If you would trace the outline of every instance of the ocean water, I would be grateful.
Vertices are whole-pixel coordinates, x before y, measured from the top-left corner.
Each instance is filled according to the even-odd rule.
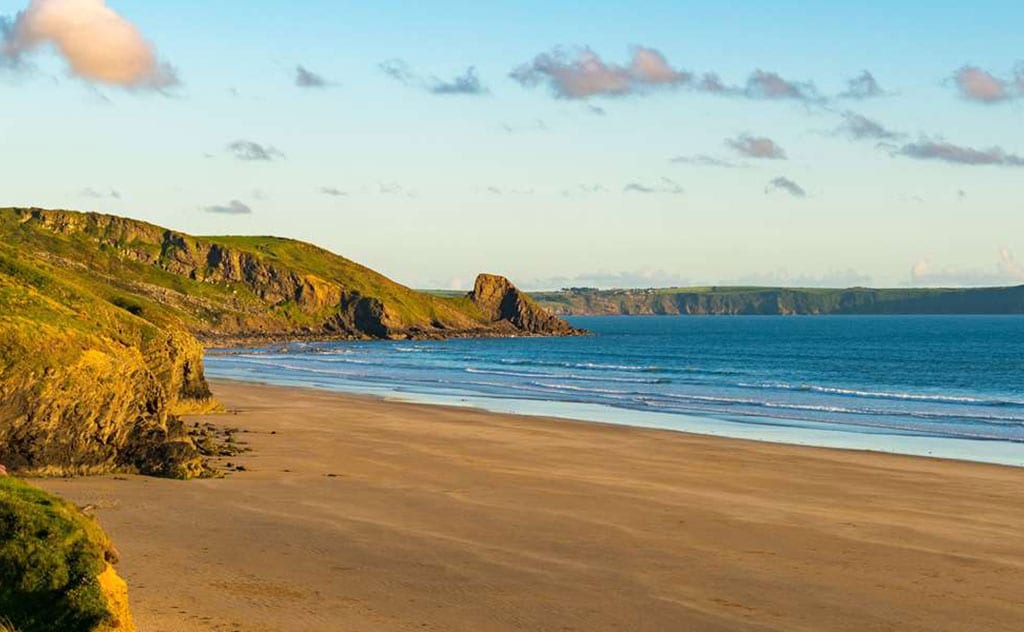
[[[265,348],[210,352],[206,369],[210,376],[389,396],[416,401],[475,406],[497,411],[536,414],[780,442],[887,451],[1020,465],[1024,465],[1024,317],[944,316],[825,317],[581,317],[570,320],[593,333],[588,337],[391,342],[292,343]]]

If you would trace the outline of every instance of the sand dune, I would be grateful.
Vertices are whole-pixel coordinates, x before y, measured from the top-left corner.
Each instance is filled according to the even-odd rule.
[[[754,630],[1020,630],[1024,616],[1024,469],[769,444],[407,404],[312,391],[215,382],[216,397],[240,414],[207,419],[241,428],[253,452],[230,460],[248,468],[224,479],[181,482],[134,477],[109,477],[44,481],[42,487],[92,506],[123,554],[120,570],[131,586],[136,622],[146,632],[209,630]]]

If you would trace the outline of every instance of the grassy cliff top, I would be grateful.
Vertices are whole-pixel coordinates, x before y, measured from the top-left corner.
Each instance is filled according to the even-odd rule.
[[[84,515],[71,504],[9,477],[0,477],[0,572],[0,614],[13,629],[22,632],[47,632],[55,630],[70,632],[131,631],[131,621],[120,595],[112,594],[109,563],[116,560],[116,554],[109,540],[94,520]]]
[[[444,298],[416,292],[366,267],[310,244],[281,238],[224,236],[196,237],[135,220],[94,213],[9,208],[0,210],[0,236],[8,247],[8,258],[29,258],[45,262],[54,275],[160,325],[177,323],[198,335],[215,335],[316,332],[332,317],[343,299],[371,298],[384,306],[388,330],[472,330],[489,324],[472,304],[458,297]],[[348,321],[337,333],[357,335],[359,327]]]

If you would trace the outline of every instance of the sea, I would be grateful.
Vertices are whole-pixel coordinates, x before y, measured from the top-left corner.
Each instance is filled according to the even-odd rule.
[[[569,318],[573,325],[590,331],[589,336],[558,338],[457,339],[441,341],[298,342],[259,348],[212,351],[207,355],[207,374],[211,377],[374,395],[414,402],[474,407],[489,410],[773,442],[887,452],[1024,466],[1024,316],[608,316]]]

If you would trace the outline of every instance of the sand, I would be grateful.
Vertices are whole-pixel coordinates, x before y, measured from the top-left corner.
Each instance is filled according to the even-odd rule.
[[[84,506],[89,503],[118,546],[137,624],[142,632],[225,630],[261,631],[378,630],[1020,630],[1024,625],[1024,469],[911,457],[779,445],[393,402],[314,391],[218,382],[215,395],[236,414],[202,418],[241,429],[253,452],[230,460],[248,468],[224,479],[185,482],[114,476],[38,482]]]

